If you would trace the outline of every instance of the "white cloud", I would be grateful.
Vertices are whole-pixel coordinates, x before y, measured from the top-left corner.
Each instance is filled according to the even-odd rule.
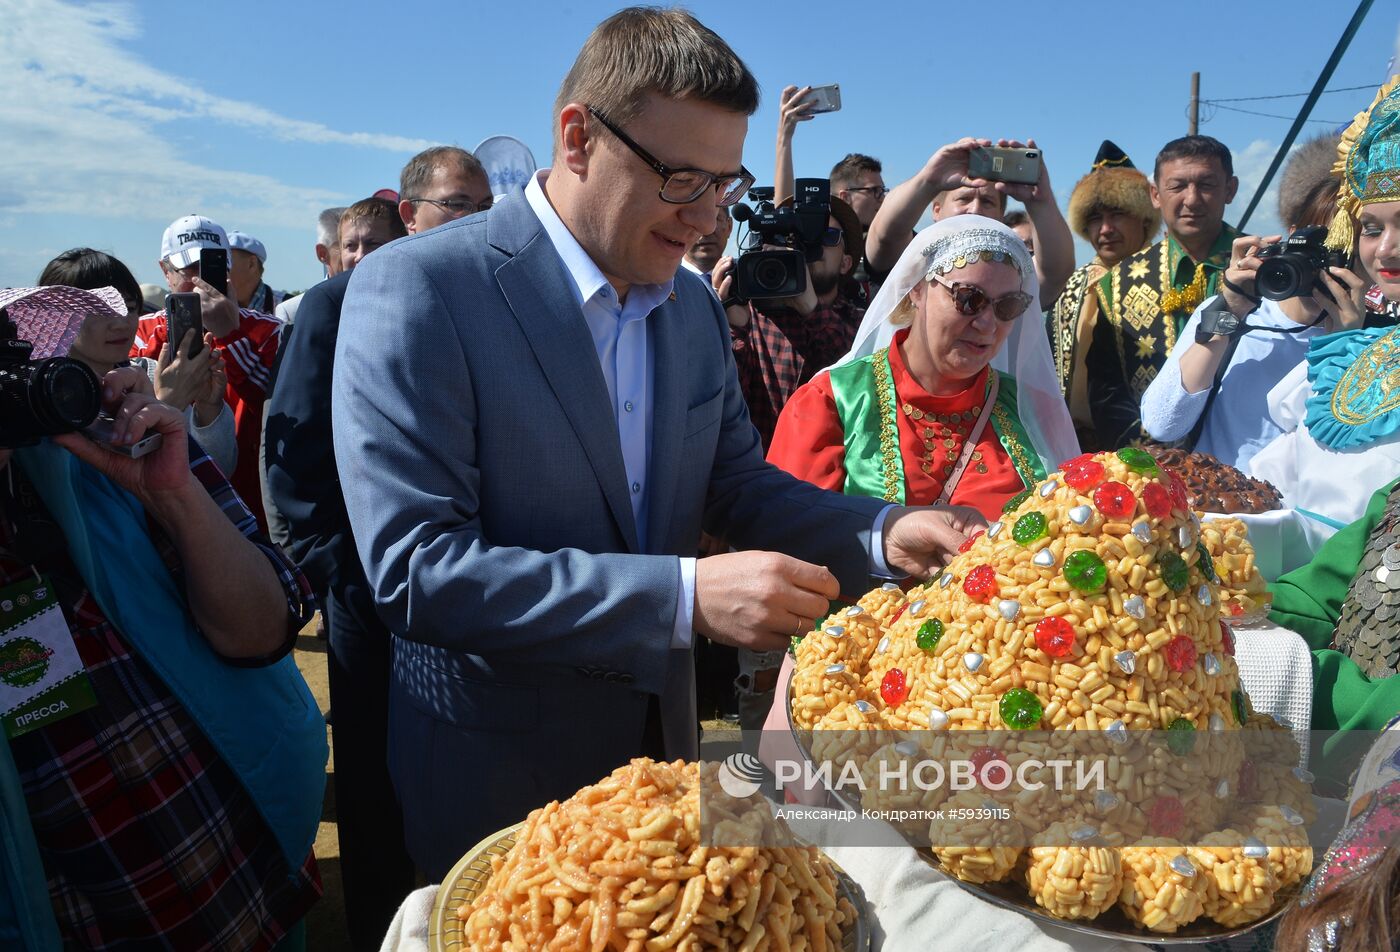
[[[283,182],[273,176],[209,167],[175,153],[162,126],[175,120],[201,120],[233,126],[270,139],[411,153],[432,144],[424,140],[368,132],[335,130],[321,124],[282,116],[258,105],[211,95],[183,77],[170,76],[127,51],[129,43],[141,34],[139,19],[130,3],[99,3],[80,7],[56,0],[0,0],[0,121],[6,144],[0,151],[0,212],[8,219],[28,214],[124,217],[165,221],[192,210],[254,226],[306,227],[320,208],[345,202],[347,196],[326,189]]]
[[[1226,215],[1227,220],[1237,223],[1239,218],[1248,206],[1271,163],[1278,148],[1278,143],[1257,138],[1242,150],[1234,151],[1233,158],[1235,173],[1239,180],[1239,186],[1236,198]],[[1278,186],[1283,167],[1272,178],[1267,190],[1246,224],[1245,231],[1257,235],[1268,235],[1280,233],[1281,228],[1277,214]]]

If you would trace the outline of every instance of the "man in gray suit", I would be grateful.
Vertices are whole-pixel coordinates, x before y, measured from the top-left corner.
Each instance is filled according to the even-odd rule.
[[[354,537],[382,618],[394,634],[389,757],[411,855],[434,882],[479,838],[643,755],[693,758],[697,752],[691,631],[721,643],[759,649],[778,648],[826,612],[829,598],[865,592],[871,572],[931,572],[981,519],[969,510],[904,509],[818,490],[767,465],[738,387],[725,316],[704,281],[678,266],[687,249],[753,181],[739,163],[748,119],[759,101],[755,79],[726,43],[684,11],[629,8],[601,23],[584,45],[556,100],[554,166],[495,209],[392,243],[359,265],[348,288],[336,351],[333,408],[335,453]],[[697,561],[691,557],[703,530],[722,535],[740,551]]]

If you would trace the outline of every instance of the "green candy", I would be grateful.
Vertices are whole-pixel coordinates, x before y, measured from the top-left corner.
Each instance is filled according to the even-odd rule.
[[[1024,688],[1012,688],[1003,695],[999,703],[999,710],[1002,720],[1008,728],[1016,730],[1028,730],[1036,728],[1040,724],[1043,714],[1043,708],[1039,699],[1030,691]]]
[[[1070,554],[1065,560],[1063,571],[1064,578],[1077,590],[1084,593],[1093,593],[1102,590],[1106,584],[1107,574],[1104,562],[1095,552],[1082,548]]]
[[[1048,523],[1043,513],[1034,511],[1019,517],[1012,531],[1012,536],[1015,541],[1023,546],[1027,545],[1048,535]]]
[[[1171,751],[1178,756],[1183,756],[1191,752],[1194,747],[1195,740],[1194,733],[1196,729],[1192,722],[1182,717],[1178,717],[1171,722],[1168,728],[1168,745]]]
[[[1197,546],[1197,550],[1199,554],[1198,567],[1209,582],[1218,583],[1219,579],[1211,557],[1204,544],[1198,542]]]
[[[1237,721],[1240,727],[1245,726],[1247,719],[1247,712],[1245,698],[1243,692],[1238,689],[1232,691],[1231,697],[1232,707]]]
[[[1157,555],[1163,581],[1175,592],[1179,593],[1185,590],[1189,584],[1189,569],[1185,561],[1176,552],[1164,551]]]
[[[1016,509],[1031,496],[1031,490],[1025,490],[1012,497],[1004,506],[1002,512],[1007,515]]]
[[[931,653],[935,651],[944,633],[944,624],[937,618],[925,621],[916,632],[916,644],[919,649]]]
[[[1147,475],[1155,475],[1158,471],[1158,466],[1154,457],[1144,450],[1134,447],[1126,447],[1117,451],[1117,457],[1134,472]]]

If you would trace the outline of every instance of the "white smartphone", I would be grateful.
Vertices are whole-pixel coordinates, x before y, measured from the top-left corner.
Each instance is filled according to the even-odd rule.
[[[105,415],[99,415],[95,421],[81,432],[88,438],[107,449],[135,459],[145,456],[157,449],[162,444],[162,434],[158,432],[150,433],[134,444],[126,445],[118,445],[114,443],[114,419]]]
[[[807,98],[811,105],[807,111],[812,114],[816,114],[833,112],[841,110],[841,99],[839,83],[813,87]]]

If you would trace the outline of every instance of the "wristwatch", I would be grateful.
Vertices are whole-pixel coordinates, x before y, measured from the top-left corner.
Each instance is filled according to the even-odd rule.
[[[1222,296],[1217,296],[1208,306],[1202,310],[1195,337],[1197,343],[1206,344],[1215,336],[1230,337],[1239,332],[1242,322],[1226,305]]]

